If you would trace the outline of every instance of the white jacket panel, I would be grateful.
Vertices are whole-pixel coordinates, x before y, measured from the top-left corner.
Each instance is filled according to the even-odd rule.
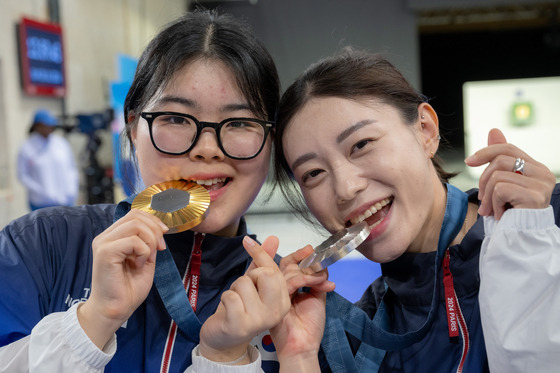
[[[490,369],[492,373],[535,372],[555,372],[560,370],[560,228],[555,225],[552,206],[542,210],[526,209],[509,209],[498,222],[492,217],[484,217],[485,234],[480,257],[480,273],[481,281],[479,297],[482,323],[488,355]]]
[[[33,329],[30,335],[10,344],[0,348],[0,372],[58,373],[74,372],[101,373],[116,351],[116,336],[109,342],[103,351],[99,350],[82,329],[77,318],[78,303],[65,312],[52,313],[41,320]]]

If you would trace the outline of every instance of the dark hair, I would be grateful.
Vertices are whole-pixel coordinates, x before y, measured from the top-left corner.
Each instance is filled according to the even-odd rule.
[[[253,33],[248,24],[225,13],[221,14],[217,11],[200,8],[184,15],[166,26],[148,45],[140,57],[134,78],[124,103],[124,113],[126,126],[124,132],[130,149],[132,149],[131,132],[137,124],[141,111],[153,96],[162,90],[173,78],[175,73],[188,64],[198,60],[221,61],[231,70],[241,92],[248,102],[250,109],[256,114],[271,121],[275,121],[280,95],[280,86],[278,74],[273,60],[264,46]]]
[[[424,96],[417,92],[397,69],[386,59],[381,55],[357,50],[347,47],[337,54],[319,61],[312,65],[297,78],[288,88],[281,98],[276,126],[274,168],[275,186],[280,188],[289,205],[297,211],[306,221],[314,221],[298,189],[293,181],[293,174],[285,158],[282,143],[283,134],[292,119],[310,99],[318,97],[339,97],[354,100],[375,98],[397,109],[405,122],[412,123],[418,119],[418,106],[428,100]],[[455,175],[444,170],[438,157],[434,157],[432,161],[442,183],[446,182]]]

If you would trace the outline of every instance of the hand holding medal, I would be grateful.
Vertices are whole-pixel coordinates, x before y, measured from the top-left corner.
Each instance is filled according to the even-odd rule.
[[[92,244],[95,270],[93,274],[91,296],[79,310],[78,317],[87,335],[99,348],[103,348],[112,335],[145,299],[154,282],[159,291],[158,283],[170,283],[167,278],[160,278],[161,274],[176,275],[178,283],[178,293],[184,295],[184,306],[177,309],[191,310],[185,291],[169,250],[165,250],[165,242],[160,234],[175,233],[187,230],[201,223],[206,216],[210,201],[209,193],[205,188],[193,182],[183,181],[168,181],[151,186],[137,195],[132,204],[132,210],[95,238]],[[177,289],[172,287],[167,292],[172,296],[177,293]],[[166,227],[156,223],[156,216]],[[140,210],[154,216],[152,217],[134,210]],[[106,309],[111,311],[105,314],[98,311]],[[195,326],[200,327],[198,321],[195,316]],[[156,267],[168,265],[162,270]]]

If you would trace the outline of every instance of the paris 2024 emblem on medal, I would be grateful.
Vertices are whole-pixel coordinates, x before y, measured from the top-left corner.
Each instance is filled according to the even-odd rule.
[[[147,212],[159,218],[165,225],[169,227],[167,234],[181,232],[192,228],[199,224],[203,221],[207,214],[210,201],[210,196],[207,190],[203,187],[194,182],[180,180],[182,181],[167,181],[150,186],[136,196],[132,204],[132,209],[139,209]]]

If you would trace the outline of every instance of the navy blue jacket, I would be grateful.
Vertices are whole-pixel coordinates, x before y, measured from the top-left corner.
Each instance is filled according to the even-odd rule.
[[[356,305],[365,311],[371,319],[375,315],[387,285],[388,291],[384,301],[391,318],[392,331],[401,334],[416,329],[426,321],[432,299],[435,252],[416,254],[406,253],[394,261],[381,265],[382,276],[370,285]],[[450,266],[455,290],[468,332],[468,348],[462,368],[463,373],[480,373],[489,372],[487,357],[480,317],[478,298],[480,280],[479,275],[479,256],[484,234],[483,218],[479,217],[475,224],[467,233],[460,244],[449,247],[450,257]],[[456,372],[461,360],[465,345],[461,335],[457,338],[450,338],[448,332],[448,323],[444,299],[444,291],[441,285],[438,312],[429,332],[421,341],[399,351],[387,351],[379,369],[382,373],[419,372]],[[556,224],[560,226],[560,184],[557,184],[552,195],[551,204],[554,210]],[[347,333],[354,355],[361,343],[358,339]],[[478,203],[478,189],[467,191],[469,202]],[[331,371],[321,350],[321,361],[322,371],[327,372]],[[438,276],[440,283],[444,280],[440,269]]]
[[[77,207],[57,207],[38,210],[13,221],[0,232],[0,342],[1,347],[30,334],[33,327],[45,316],[54,312],[65,311],[74,303],[87,300],[90,292],[92,269],[92,240],[113,223],[116,205],[90,205]],[[154,286],[144,303],[135,311],[125,326],[117,331],[117,352],[104,372],[155,372],[159,370],[171,320]],[[250,259],[242,245],[242,237],[247,234],[246,222],[242,219],[237,236],[230,238],[206,235],[202,244],[202,262],[198,304],[196,313],[202,324],[216,310],[222,292],[229,288],[232,282],[244,273]],[[181,275],[185,272],[192,249],[194,232],[185,232],[164,236]],[[191,363],[191,351],[196,344],[178,332],[170,364],[169,372],[183,372]],[[274,372],[279,369],[276,361],[263,362],[264,371]],[[266,352],[274,352],[269,342],[270,338],[264,338]]]

